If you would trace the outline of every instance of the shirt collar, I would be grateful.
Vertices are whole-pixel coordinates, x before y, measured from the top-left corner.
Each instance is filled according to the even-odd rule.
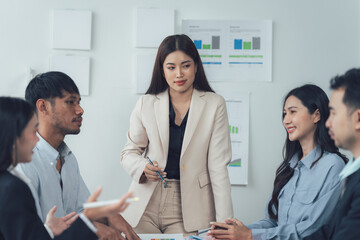
[[[21,168],[16,168],[12,165],[11,164],[7,170],[13,175],[19,178],[23,181],[28,185],[32,182],[31,181],[21,170]]]
[[[360,157],[356,158],[358,159],[352,159],[348,162],[340,173],[339,175],[341,180],[342,180],[349,176],[355,172],[360,169]]]
[[[303,165],[309,169],[311,168],[312,163],[318,159],[320,157],[321,153],[321,150],[317,145],[311,152],[300,161],[299,162],[299,158],[298,154],[295,154],[290,161],[290,167],[293,168],[297,165],[295,164],[302,165]]]
[[[51,163],[55,163],[56,165],[57,159],[58,159],[60,154],[64,157],[71,153],[71,151],[65,143],[66,142],[62,142],[59,147],[59,151],[54,148],[44,139],[42,137],[38,132],[37,135],[39,138],[39,140],[35,148],[36,148],[45,155],[44,159],[46,159]]]

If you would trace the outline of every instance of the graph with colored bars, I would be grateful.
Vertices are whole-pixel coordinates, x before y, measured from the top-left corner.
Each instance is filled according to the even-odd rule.
[[[211,43],[203,43],[203,40],[194,40],[194,43],[196,47],[198,50],[205,49],[220,49],[220,36],[211,36]]]
[[[230,134],[238,134],[239,132],[239,128],[237,126],[233,126],[229,125],[229,128]]]
[[[237,50],[260,50],[260,39],[261,41],[260,37],[252,37],[252,41],[243,41],[243,39],[234,39],[234,49]]]

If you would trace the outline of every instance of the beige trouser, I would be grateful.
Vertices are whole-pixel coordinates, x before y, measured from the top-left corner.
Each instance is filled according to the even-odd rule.
[[[168,187],[164,189],[164,183],[159,182],[154,191],[145,211],[140,220],[138,225],[134,228],[135,232],[139,234],[144,234],[148,233],[159,234],[163,233],[165,234],[182,233],[186,236],[191,235],[197,232],[187,232],[184,228],[182,213],[181,202],[180,184],[179,180],[166,179]]]

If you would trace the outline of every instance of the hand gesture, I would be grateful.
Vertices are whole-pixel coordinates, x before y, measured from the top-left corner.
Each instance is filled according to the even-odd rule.
[[[76,212],[73,212],[65,216],[60,218],[56,218],[54,215],[56,211],[57,207],[55,206],[52,208],[51,208],[47,215],[45,224],[48,226],[54,235],[54,236],[58,236],[59,235],[65,230],[77,219]]]
[[[108,217],[115,214],[122,212],[128,207],[129,203],[126,202],[127,199],[132,197],[134,195],[131,193],[126,193],[119,201],[119,202],[109,205],[95,208],[88,208],[84,210],[84,212],[85,216],[91,220],[94,220],[99,219],[104,217]],[[95,202],[99,196],[101,192],[102,188],[99,188],[89,197],[87,202]]]

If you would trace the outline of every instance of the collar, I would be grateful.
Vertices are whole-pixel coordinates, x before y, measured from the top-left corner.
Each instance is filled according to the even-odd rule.
[[[12,165],[10,165],[8,169],[7,168],[8,172],[9,172],[13,175],[19,178],[23,181],[28,185],[30,185],[31,181],[20,169],[21,168],[16,168]]]
[[[348,162],[340,173],[339,175],[341,180],[342,180],[354,173],[358,170],[360,169],[360,157],[356,158],[358,159],[352,159]]]
[[[311,152],[300,161],[299,158],[298,154],[295,154],[292,158],[289,163],[291,168],[297,167],[296,166],[297,163],[300,166],[304,165],[306,167],[309,169],[310,169],[313,162],[317,160],[320,156],[321,155],[321,151],[320,147],[316,146]]]
[[[44,159],[46,159],[51,163],[56,164],[57,160],[59,158],[59,154],[60,155],[64,157],[70,154],[72,152],[71,151],[65,143],[66,142],[62,142],[57,150],[50,145],[45,139],[43,139],[41,135],[37,132],[37,136],[39,137],[39,140],[35,148],[36,148],[44,155]]]

